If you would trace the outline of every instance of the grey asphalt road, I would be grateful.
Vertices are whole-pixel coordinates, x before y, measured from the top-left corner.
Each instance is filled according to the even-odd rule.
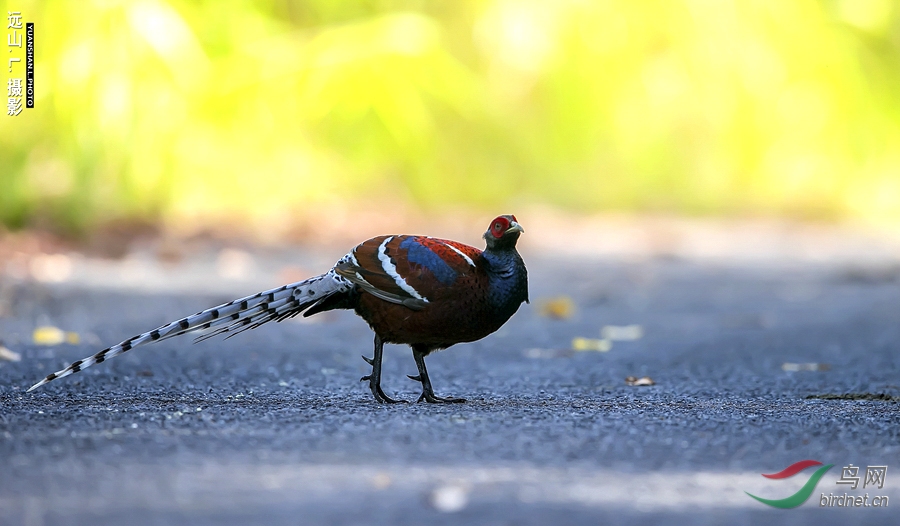
[[[900,268],[894,263],[714,262],[675,258],[557,257],[526,253],[533,299],[496,335],[433,355],[427,362],[438,394],[468,397],[466,405],[377,405],[358,378],[367,372],[361,354],[371,354],[372,336],[362,320],[349,313],[326,314],[310,321],[272,324],[225,341],[177,339],[145,347],[26,394],[32,382],[74,360],[160,324],[278,282],[236,282],[202,272],[215,264],[207,259],[141,275],[139,263],[75,260],[72,277],[56,284],[5,276],[0,283],[0,338],[22,361],[0,361],[0,525],[128,524],[672,524],[813,524],[900,523],[900,384]],[[800,490],[814,469],[780,481],[761,477],[807,458],[833,465],[804,505],[788,511],[763,506],[744,492],[778,500]],[[418,385],[405,377],[416,369],[408,348],[393,345],[386,351],[385,391],[412,401]],[[610,351],[571,351],[574,337],[598,338],[603,326],[640,325],[643,336],[635,341],[613,341]],[[842,466],[888,466],[883,487],[838,485]],[[821,496],[845,494],[889,497],[888,507],[822,508]],[[79,344],[35,345],[32,331],[41,324],[79,333]],[[553,319],[540,315],[542,299],[568,295],[577,307],[570,319]],[[324,263],[301,253],[262,258],[255,272],[270,281],[283,261],[310,259],[310,266]],[[784,363],[814,363],[827,370],[785,371]],[[651,376],[654,386],[626,386],[627,376]],[[116,271],[138,272],[118,287]]]

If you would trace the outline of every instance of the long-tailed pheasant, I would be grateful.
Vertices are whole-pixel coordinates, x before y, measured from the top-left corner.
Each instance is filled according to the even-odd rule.
[[[437,402],[465,402],[462,398],[435,396],[423,359],[432,352],[459,343],[478,340],[496,331],[528,300],[526,267],[515,246],[523,230],[513,215],[502,215],[493,220],[484,235],[485,251],[457,242],[422,236],[398,235],[374,237],[356,246],[325,274],[235,300],[164,325],[131,338],[72,364],[35,384],[30,391],[48,382],[77,372],[141,345],[196,331],[212,330],[198,337],[197,341],[225,333],[231,336],[273,320],[279,321],[301,314],[307,316],[333,309],[352,309],[367,322],[375,334],[373,359],[362,356],[372,367],[371,373],[363,377],[377,401],[383,403],[398,402],[385,394],[380,386],[383,343],[409,344],[418,369],[418,375],[409,377],[420,382],[423,389],[418,401]]]

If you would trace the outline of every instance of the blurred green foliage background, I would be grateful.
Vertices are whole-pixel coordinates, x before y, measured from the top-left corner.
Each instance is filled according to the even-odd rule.
[[[13,228],[44,223],[75,232],[111,219],[128,218],[155,221],[235,217],[258,221],[282,221],[331,206],[408,207],[442,211],[461,207],[504,211],[537,204],[577,211],[624,210],[711,214],[770,214],[825,218],[855,217],[879,221],[900,219],[900,4],[891,0],[655,0],[256,1],[44,1],[8,0],[3,6],[36,23],[36,108],[0,120],[0,222]]]

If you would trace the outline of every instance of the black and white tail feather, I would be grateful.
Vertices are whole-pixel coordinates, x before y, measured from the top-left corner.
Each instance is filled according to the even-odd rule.
[[[160,341],[188,333],[216,329],[196,337],[195,343],[221,334],[230,333],[226,339],[246,330],[255,328],[270,321],[280,321],[302,313],[306,316],[331,308],[335,300],[334,295],[344,296],[356,286],[333,269],[325,274],[235,300],[197,313],[133,337],[81,360],[77,360],[63,369],[49,375],[27,390],[31,391],[53,380],[73,374],[144,344]],[[353,259],[352,252],[340,260],[338,265],[345,264]]]

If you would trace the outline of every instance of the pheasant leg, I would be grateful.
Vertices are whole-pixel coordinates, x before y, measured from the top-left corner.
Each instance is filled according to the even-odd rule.
[[[381,377],[381,372],[383,352],[383,343],[377,333],[374,340],[374,358],[370,359],[363,355],[363,359],[372,366],[372,371],[370,375],[363,376],[359,381],[369,381],[369,387],[376,401],[380,403],[394,403],[407,402],[404,400],[396,400],[389,397],[384,393],[380,385]]]
[[[415,376],[407,375],[411,379],[422,383],[423,391],[417,402],[425,401],[429,403],[464,403],[466,400],[462,398],[448,397],[440,397],[435,395],[425,366],[424,358],[427,352],[413,345],[413,354],[415,359],[419,374]]]

